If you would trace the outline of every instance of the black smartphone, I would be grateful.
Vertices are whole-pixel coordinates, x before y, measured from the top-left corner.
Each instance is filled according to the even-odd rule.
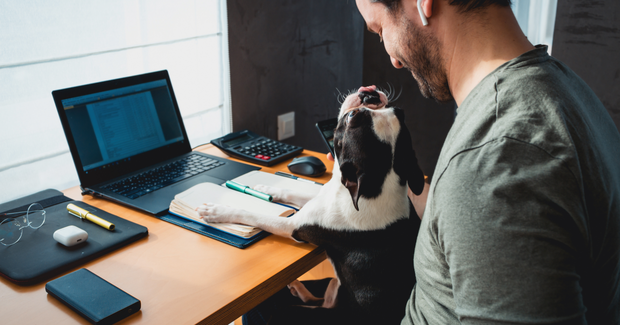
[[[117,322],[130,315],[135,313],[141,309],[141,302],[121,289],[88,270],[83,268],[48,282],[45,286],[45,289],[49,294],[62,302],[92,323],[97,324],[112,324]]]
[[[322,121],[315,124],[320,133],[322,138],[323,139],[332,155],[335,156],[334,149],[334,131],[336,127],[338,122],[338,118],[334,118]]]

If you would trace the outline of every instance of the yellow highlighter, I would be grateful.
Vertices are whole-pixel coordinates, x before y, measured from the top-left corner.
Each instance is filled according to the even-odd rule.
[[[115,225],[95,215],[84,209],[73,204],[68,204],[67,207],[68,212],[73,215],[82,219],[85,219],[94,223],[106,229],[111,231],[115,229]]]

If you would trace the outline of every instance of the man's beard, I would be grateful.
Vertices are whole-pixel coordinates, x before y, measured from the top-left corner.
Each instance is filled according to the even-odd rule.
[[[407,17],[406,15],[402,15],[401,21],[405,30],[401,42],[397,55],[405,68],[411,72],[418,85],[423,96],[427,98],[432,98],[439,102],[446,102],[454,100],[449,87],[445,70],[440,54],[441,45],[437,39],[431,35],[422,31],[420,27],[415,26]]]

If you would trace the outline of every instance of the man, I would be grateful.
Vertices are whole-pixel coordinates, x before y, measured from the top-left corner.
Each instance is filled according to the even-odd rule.
[[[421,0],[419,6],[416,0],[357,0],[357,5],[370,31],[377,33],[383,42],[394,66],[410,70],[423,95],[441,101],[455,100],[458,106],[456,118],[444,144],[430,185],[420,199],[413,197],[416,210],[424,212],[413,261],[417,283],[409,300],[403,324],[620,324],[620,139],[620,135],[604,107],[587,85],[566,66],[548,55],[546,46],[534,47],[522,33],[510,8],[510,0]]]

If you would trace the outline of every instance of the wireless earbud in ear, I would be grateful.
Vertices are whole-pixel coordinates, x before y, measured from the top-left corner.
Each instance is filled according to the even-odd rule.
[[[417,2],[417,6],[421,19],[422,22],[424,26],[427,26],[428,24],[427,18],[425,16],[421,6],[422,0],[418,0]]]

